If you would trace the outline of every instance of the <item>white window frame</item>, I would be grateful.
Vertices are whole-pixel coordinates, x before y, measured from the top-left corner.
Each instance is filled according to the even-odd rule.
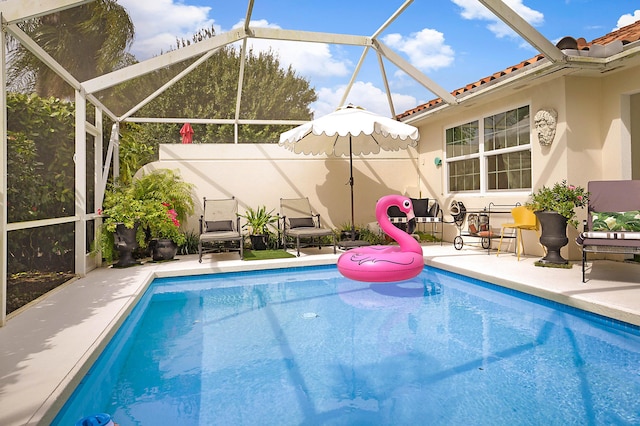
[[[527,195],[531,193],[532,188],[522,188],[513,190],[507,189],[502,189],[488,190],[488,157],[516,152],[529,151],[531,154],[531,161],[533,162],[532,147],[531,139],[534,132],[533,119],[531,112],[531,104],[523,103],[516,106],[504,108],[490,113],[484,114],[474,119],[466,119],[454,125],[448,126],[443,129],[443,145],[444,183],[445,193],[450,194],[458,194],[466,196],[507,195]],[[521,145],[493,150],[485,151],[485,144],[484,140],[485,134],[484,119],[498,114],[520,108],[525,106],[529,106],[529,119],[530,139],[528,144]],[[447,143],[446,134],[447,130],[453,128],[478,121],[478,153],[464,155],[448,158],[447,153]],[[480,190],[458,191],[451,191],[449,187],[449,168],[450,164],[455,162],[470,159],[479,159],[480,173]],[[533,163],[531,168],[531,180],[533,180]]]

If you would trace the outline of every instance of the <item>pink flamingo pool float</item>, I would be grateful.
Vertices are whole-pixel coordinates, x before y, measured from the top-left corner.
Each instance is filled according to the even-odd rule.
[[[344,253],[338,258],[337,267],[342,275],[353,280],[369,282],[387,282],[407,280],[416,276],[424,269],[424,262],[422,248],[418,242],[408,234],[393,225],[388,218],[387,211],[390,206],[396,206],[407,215],[408,220],[414,217],[411,200],[409,198],[398,195],[389,195],[381,198],[376,205],[376,218],[382,230],[397,242],[400,246],[390,246],[378,245],[355,248]]]

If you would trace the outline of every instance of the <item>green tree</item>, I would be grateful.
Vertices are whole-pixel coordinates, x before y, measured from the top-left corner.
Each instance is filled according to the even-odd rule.
[[[234,47],[225,47],[140,110],[137,115],[151,117],[182,117],[231,119],[235,117],[236,100],[240,62],[240,53]],[[307,80],[297,75],[291,67],[283,69],[277,56],[272,52],[263,52],[257,53],[250,51],[247,55],[240,111],[240,119],[289,119],[308,120],[313,116],[308,106],[317,99],[317,95]],[[275,125],[241,125],[239,131],[239,139],[243,142],[276,142],[279,136],[289,126]],[[209,125],[193,124],[196,140],[205,143],[223,143],[233,141],[234,129],[232,124]],[[148,124],[146,137],[151,137],[159,143],[177,143],[180,139],[179,132],[182,124]],[[212,31],[200,33],[193,37],[195,42],[211,36]],[[178,42],[178,47],[190,44],[183,40]]]
[[[133,41],[134,33],[134,26],[126,10],[114,0],[97,0],[90,3],[30,20],[20,24],[21,28],[40,46],[80,81],[84,81],[134,62],[134,58],[126,51]],[[54,72],[19,43],[14,40],[10,42],[10,64],[8,72],[9,80],[13,82],[11,89],[27,92],[34,91],[44,97],[51,96],[70,97],[73,93],[71,88]]]
[[[152,138],[146,136],[148,128],[146,126],[135,123],[121,123],[120,130],[120,154],[119,158],[120,162],[119,179],[119,183],[123,185],[129,185],[132,181],[134,174],[143,166],[157,159],[157,145]]]

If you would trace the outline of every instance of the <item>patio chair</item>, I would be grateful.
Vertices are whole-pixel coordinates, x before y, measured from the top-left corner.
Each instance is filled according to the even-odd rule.
[[[282,221],[283,239],[283,244],[285,251],[291,241],[295,241],[297,256],[300,256],[300,248],[307,246],[318,246],[319,250],[324,245],[326,246],[331,245],[322,241],[323,237],[328,237],[332,240],[333,250],[335,255],[337,245],[335,233],[330,229],[321,227],[320,215],[313,212],[308,198],[304,198],[286,199],[280,198],[280,220]],[[301,247],[301,240],[310,240],[310,242]]]
[[[532,210],[524,206],[516,206],[511,210],[511,214],[515,222],[501,224],[501,231],[500,242],[499,242],[497,255],[499,255],[504,235],[505,229],[515,229],[517,259],[520,260],[520,249],[522,246],[522,254],[524,254],[524,245],[522,237],[522,230],[534,230],[539,235],[540,228],[538,219]]]
[[[238,251],[241,259],[243,259],[243,237],[240,231],[240,218],[237,213],[238,211],[238,201],[233,197],[230,199],[207,199],[206,196],[203,200],[204,213],[200,218],[200,232],[198,248],[199,262],[202,263],[202,255],[208,253],[218,253],[224,251]]]
[[[435,237],[439,233],[442,245],[442,233],[443,213],[436,199],[422,198],[411,198],[412,206],[415,217],[407,222],[406,214],[402,213],[397,206],[391,206],[387,212],[390,220],[396,227],[412,235],[420,223],[423,224],[423,231],[426,223],[431,224],[431,235]]]
[[[423,232],[426,223],[431,225],[431,235],[434,237],[439,234],[441,244],[442,246],[443,234],[442,224],[443,222],[443,213],[436,199],[424,198],[417,199],[411,198],[413,210],[414,211],[416,227],[420,224],[423,224]]]

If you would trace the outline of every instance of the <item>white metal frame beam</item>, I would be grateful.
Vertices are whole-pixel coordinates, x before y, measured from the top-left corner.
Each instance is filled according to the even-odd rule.
[[[75,90],[81,90],[81,83],[74,77],[60,64],[22,30],[15,24],[11,24],[6,26],[7,31],[21,43],[26,48],[41,61],[46,64],[60,77]]]
[[[75,165],[75,216],[79,218],[75,223],[75,243],[74,247],[75,261],[75,272],[81,275],[85,275],[87,271],[85,255],[85,250],[87,238],[86,231],[87,194],[86,161],[86,97],[82,94],[80,90],[76,90],[75,97],[75,152],[73,157]]]
[[[259,125],[267,125],[271,124],[278,125],[298,125],[308,122],[308,120],[284,120],[262,119],[216,119],[184,117],[165,117],[161,118],[153,117],[129,117],[125,122],[144,123],[181,123],[188,122],[194,124],[234,124],[237,120],[238,124]]]
[[[454,96],[441,86],[432,80],[411,64],[391,49],[378,40],[374,41],[374,46],[377,51],[405,72],[411,77],[436,95],[442,98],[448,105],[457,105],[458,101]]]
[[[344,105],[352,87],[355,81],[368,52],[370,46],[367,46],[363,51],[363,52],[341,99],[339,107],[340,106]],[[389,17],[385,23],[378,28],[371,37],[372,40],[376,40],[379,35],[414,1],[412,0],[406,0],[396,11],[396,12]],[[388,82],[384,68],[383,62],[379,53],[378,56],[378,60],[386,90],[389,105],[392,117],[395,117],[394,108],[391,94],[389,88]]]
[[[241,104],[244,80],[246,60],[247,56],[247,38],[243,38],[240,54],[240,62],[237,87],[235,111],[234,118],[234,143],[239,143],[239,124]],[[250,23],[254,2],[254,0],[249,0],[248,3],[244,24],[245,33],[250,33]]]
[[[477,0],[490,10],[495,15],[523,38],[552,62],[560,62],[565,60],[566,55],[511,8],[505,4],[503,0]]]
[[[216,36],[185,47],[171,51],[149,59],[86,81],[82,83],[87,93],[94,93],[114,86],[137,77],[150,73],[154,71],[206,53],[211,50],[217,49],[240,40],[247,36],[243,29],[237,29]]]
[[[95,0],[57,0],[54,2],[50,0],[5,0],[2,4],[2,14],[4,22],[10,24],[42,16],[91,2]]]
[[[371,45],[371,38],[366,36],[318,32],[314,32],[295,30],[290,30],[275,28],[260,28],[250,28],[247,36],[254,38],[287,41],[307,42],[318,43],[335,44],[361,46],[367,46]]]
[[[118,121],[122,121],[126,119],[158,96],[196,68],[212,56],[219,49],[214,49],[200,57],[200,58],[186,68],[146,98],[135,106],[125,114],[118,118]]]

